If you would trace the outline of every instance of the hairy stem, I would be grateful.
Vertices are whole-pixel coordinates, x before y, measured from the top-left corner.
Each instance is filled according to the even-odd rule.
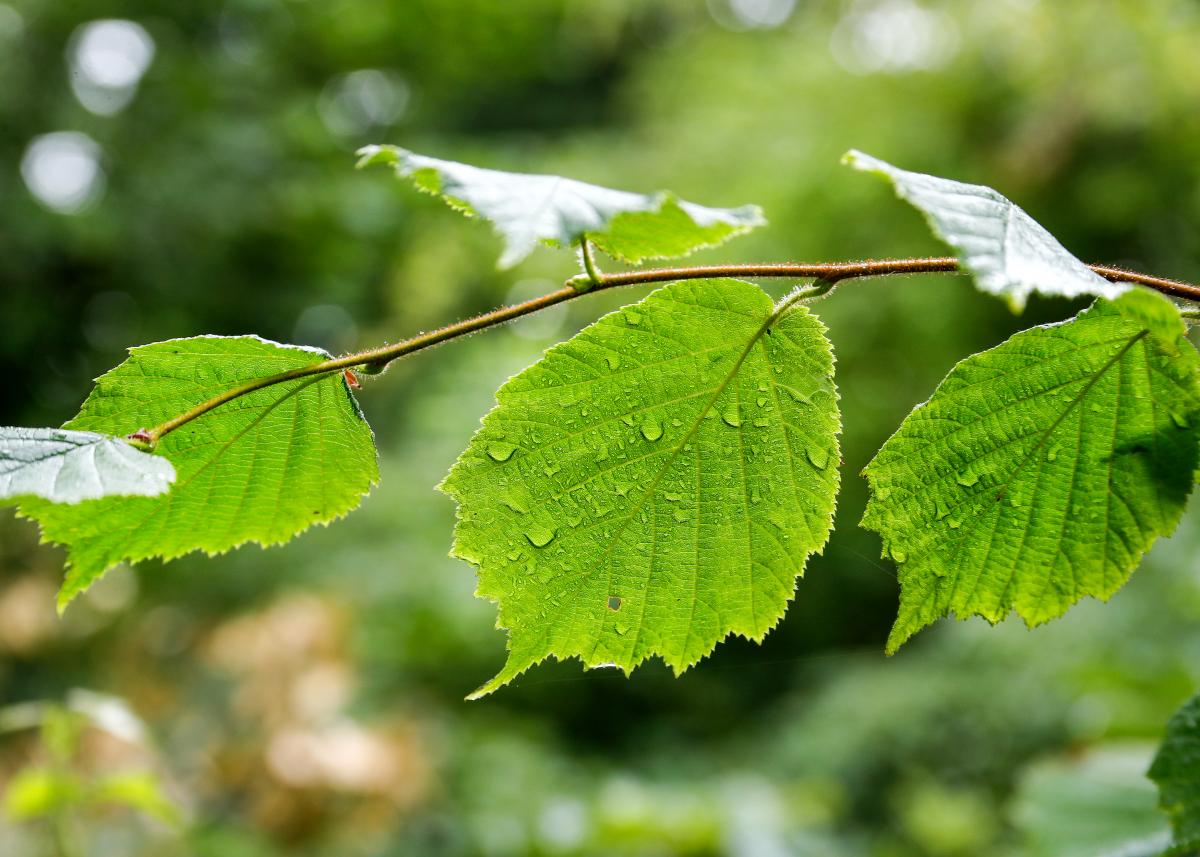
[[[585,241],[580,244],[591,287],[581,290],[569,280],[567,285],[551,293],[514,305],[500,308],[405,340],[250,381],[226,391],[145,432],[139,431],[133,439],[151,446],[174,430],[224,404],[254,391],[299,378],[328,374],[365,365],[380,368],[399,358],[453,339],[515,319],[592,292],[624,286],[684,280],[729,277],[814,279],[818,282],[803,294],[803,298],[818,297],[840,281],[859,278],[924,273],[956,273],[962,271],[958,259],[951,257],[870,260],[857,262],[804,264],[727,265],[653,269],[607,274],[600,273],[589,263],[590,249]],[[1169,296],[1200,302],[1200,286],[1105,266],[1091,265],[1093,271],[1108,280],[1131,282],[1147,286]]]

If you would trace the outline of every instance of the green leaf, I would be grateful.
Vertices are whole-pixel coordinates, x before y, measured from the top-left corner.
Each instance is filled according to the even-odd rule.
[[[1153,786],[1143,775],[1152,749],[1140,743],[1111,743],[1087,749],[1081,753],[1077,748],[1068,756],[1039,760],[1023,771],[1013,799],[1013,822],[1025,840],[1027,857],[1160,857],[1171,841],[1166,819],[1156,805]]]
[[[122,439],[107,435],[58,429],[0,427],[0,500],[37,496],[53,502],[70,504],[112,495],[135,495],[150,496],[166,493],[175,478],[174,467],[164,458],[140,451]]]
[[[586,667],[615,666],[627,671],[656,654],[680,674],[732,632],[758,641],[780,620],[809,555],[823,547],[829,533],[839,477],[839,418],[831,352],[822,324],[805,308],[777,309],[758,287],[738,280],[678,282],[598,321],[505,384],[497,394],[498,403],[440,487],[460,504],[453,554],[479,567],[479,595],[499,602],[498,627],[509,629],[509,658],[501,672],[474,695],[487,695],[545,657],[580,658]]]
[[[1157,304],[1179,315],[1164,298],[1139,289],[1113,302],[1102,299],[1069,322],[1026,330],[993,349],[969,357],[956,366],[928,402],[915,409],[864,471],[873,492],[862,524],[882,534],[885,550],[900,566],[901,604],[888,644],[889,653],[939,616],[977,614],[995,624],[1014,609],[1031,627],[1060,615],[1085,595],[1106,599],[1122,586],[1156,538],[1174,531],[1191,490],[1200,450],[1200,357],[1183,336],[1182,324],[1169,325],[1150,308]]]
[[[1176,844],[1183,847],[1200,848],[1200,693],[1173,715],[1167,725],[1166,734],[1147,776],[1159,786],[1159,804],[1170,816]]]
[[[76,776],[67,772],[62,772],[46,767],[29,767],[20,771],[8,782],[3,801],[6,815],[14,821],[25,821],[54,815],[81,802],[84,794],[83,785]]]
[[[631,263],[684,256],[696,250],[717,245],[765,224],[760,208],[750,205],[734,209],[709,208],[683,201],[666,192],[647,195],[618,191],[557,176],[501,172],[419,155],[395,146],[368,146],[361,149],[359,166],[378,163],[392,165],[399,176],[410,178],[420,190],[443,197],[453,208],[489,220],[506,243],[499,264],[502,269],[512,267],[528,256],[539,242],[561,247],[573,246],[583,236],[612,257]]]
[[[179,827],[183,821],[183,815],[179,808],[166,797],[156,776],[148,772],[124,772],[105,777],[92,784],[88,794],[88,802],[98,804],[116,804],[145,814],[173,827]]]
[[[65,507],[34,499],[22,503],[19,512],[40,522],[44,538],[68,548],[68,573],[58,598],[63,607],[112,565],[158,557],[170,559],[198,550],[215,555],[251,540],[267,546],[285,542],[314,523],[326,523],[352,510],[378,478],[374,439],[340,372],[279,383],[237,398],[168,434],[158,445],[158,452],[173,463],[179,478],[169,493],[156,497],[110,497]],[[240,383],[321,362],[329,357],[321,350],[282,345],[257,338],[207,336],[156,343],[131,349],[129,359],[100,378],[80,413],[66,428],[123,435],[141,427],[157,425]]]
[[[955,249],[962,265],[972,273],[979,289],[1006,299],[1015,311],[1021,310],[1032,292],[1061,297],[1098,296],[1115,298],[1130,288],[1125,284],[1107,282],[1072,255],[1047,231],[1021,209],[991,188],[906,171],[853,149],[842,160],[857,169],[878,174],[891,181],[898,195],[924,213],[934,234]]]

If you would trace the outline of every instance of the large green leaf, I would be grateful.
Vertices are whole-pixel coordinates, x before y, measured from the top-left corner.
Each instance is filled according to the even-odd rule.
[[[1106,599],[1123,585],[1155,539],[1174,530],[1192,487],[1200,448],[1200,358],[1185,338],[1178,312],[1164,299],[1140,288],[1113,302],[1103,299],[1069,322],[1022,331],[997,347],[963,360],[945,379],[928,402],[916,409],[864,470],[873,492],[862,523],[883,536],[885,550],[900,566],[901,604],[888,644],[889,653],[939,616],[977,614],[995,623],[1014,610],[1032,626],[1060,615],[1085,595]]]
[[[758,287],[738,280],[677,282],[595,323],[501,387],[496,406],[441,486],[460,504],[453,553],[479,567],[479,595],[499,602],[498,626],[509,630],[509,658],[502,671],[475,695],[487,694],[548,656],[580,658],[587,667],[614,666],[627,670],[656,654],[680,674],[731,632],[759,640],[780,620],[809,554],[822,549],[830,529],[839,477],[839,419],[831,350],[821,323],[803,307],[779,311]]]
[[[115,563],[159,557],[171,559],[198,549],[214,555],[251,540],[266,545],[282,543],[314,523],[325,523],[354,509],[378,477],[373,436],[340,373],[293,380],[249,393],[177,429],[160,441],[157,451],[173,463],[179,478],[169,493],[158,497],[112,497],[65,506],[32,499],[21,504],[20,513],[39,521],[45,539],[68,547],[68,573],[58,599],[63,606]],[[254,337],[202,337],[163,342],[131,349],[129,359],[97,380],[97,386],[67,428],[123,435],[162,422],[242,382],[317,363],[329,357],[320,350],[281,345]]]
[[[904,170],[852,149],[843,160],[859,170],[877,173],[891,181],[897,194],[924,213],[934,233],[957,251],[962,265],[972,273],[980,290],[1005,298],[1014,309],[1021,310],[1032,292],[1067,297],[1091,295],[1115,298],[1130,287],[1106,281],[1068,252],[1053,236],[1016,205],[991,188],[954,181]]]
[[[512,267],[528,256],[539,242],[557,246],[571,246],[584,236],[610,256],[632,263],[649,259],[682,257],[698,249],[714,246],[766,223],[758,207],[749,205],[733,209],[709,208],[680,200],[666,192],[647,195],[618,191],[557,176],[502,172],[424,156],[393,146],[369,146],[360,150],[360,166],[375,163],[391,164],[399,176],[411,178],[419,189],[442,197],[455,208],[490,221],[506,243],[499,263],[502,268]]]
[[[35,496],[59,503],[73,503],[113,495],[157,495],[166,492],[175,478],[174,468],[165,458],[140,451],[122,439],[102,434],[47,428],[22,428],[0,427],[0,500]]]
[[[1175,841],[1181,847],[1200,848],[1200,694],[1187,702],[1168,722],[1165,738],[1147,775],[1159,786],[1159,804],[1171,817]]]

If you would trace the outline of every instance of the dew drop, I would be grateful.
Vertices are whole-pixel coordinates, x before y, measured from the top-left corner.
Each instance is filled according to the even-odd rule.
[[[905,552],[897,549],[892,549],[890,552],[893,560],[898,563],[903,563],[907,561],[907,556]]]
[[[721,415],[724,422],[731,427],[740,427],[742,423],[740,413],[735,405],[730,405]]]
[[[766,397],[758,397],[756,400],[757,406],[761,408],[765,406],[767,401]]]
[[[620,358],[616,355],[611,353],[606,355],[606,362],[611,371],[619,368],[621,364]]]
[[[1058,453],[1057,448],[1050,448],[1046,454],[1046,460],[1051,462],[1056,460]]]
[[[807,450],[807,456],[811,464],[819,470],[825,469],[828,465],[829,455],[827,450],[817,447],[809,447]]]
[[[760,428],[766,428],[771,425],[770,421],[765,419],[754,420],[754,426]]]
[[[516,449],[515,445],[505,442],[499,441],[495,441],[488,444],[487,449],[487,454],[494,460],[498,462],[504,462],[510,459]]]
[[[640,325],[642,318],[641,314],[632,310],[626,310],[625,315],[628,324],[635,326]]]
[[[1190,428],[1190,423],[1187,417],[1183,414],[1172,411],[1171,417],[1176,426],[1181,429],[1185,429]]]
[[[663,434],[663,429],[660,423],[653,418],[649,418],[642,423],[641,432],[645,440],[653,442],[659,440]]]
[[[526,532],[526,537],[533,546],[539,548],[543,548],[550,544],[554,539],[557,531],[553,528],[536,525]]]
[[[673,515],[675,521],[679,523],[684,523],[689,520],[689,516],[687,512],[682,510],[676,510]]]
[[[974,486],[979,480],[978,474],[968,471],[958,474],[956,480],[959,485],[966,487]]]
[[[511,491],[506,491],[501,498],[502,503],[511,510],[519,514],[526,514],[528,510],[523,502]]]
[[[627,426],[632,426],[634,423],[634,417],[630,414],[626,414],[621,417],[621,422]]]
[[[682,424],[680,420],[676,419],[672,419],[671,422],[672,426],[677,427],[681,426]]]

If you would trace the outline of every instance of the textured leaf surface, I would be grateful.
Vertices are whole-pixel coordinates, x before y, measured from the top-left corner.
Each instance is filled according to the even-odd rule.
[[[685,256],[698,249],[714,246],[766,223],[756,205],[730,209],[709,208],[680,200],[665,192],[647,195],[618,191],[557,176],[503,172],[422,156],[394,146],[368,146],[360,151],[362,165],[377,163],[391,164],[399,176],[411,178],[419,189],[442,197],[454,207],[490,221],[506,242],[499,266],[509,268],[526,258],[539,242],[557,246],[570,246],[583,236],[611,256],[634,264],[643,260]]]
[[[957,251],[961,264],[973,274],[979,289],[1006,299],[1017,310],[1023,308],[1031,292],[1066,297],[1090,295],[1114,298],[1129,289],[1129,285],[1107,282],[1067,251],[1053,236],[1016,205],[991,188],[958,182],[903,170],[861,152],[849,151],[844,160],[858,170],[876,173],[891,180],[897,195],[924,213],[934,233]]]
[[[830,529],[839,475],[839,418],[831,349],[820,322],[802,307],[776,317],[771,300],[753,284],[732,280],[675,283],[592,325],[500,388],[495,407],[441,487],[460,503],[454,553],[479,567],[479,595],[499,602],[498,626],[510,630],[507,665],[477,695],[490,692],[550,655],[628,670],[657,654],[679,674],[732,632],[758,640],[781,618],[808,556],[823,547]]]
[[[961,361],[927,402],[915,410],[864,471],[873,492],[862,523],[882,535],[885,550],[900,566],[901,604],[887,647],[893,652],[911,635],[944,614],[979,615],[995,623],[1014,610],[1032,626],[1058,616],[1085,595],[1106,599],[1125,582],[1155,539],[1174,530],[1192,487],[1200,445],[1200,359],[1186,339],[1177,311],[1162,298],[1140,288],[1113,302],[1101,299],[1070,322],[1023,331],[999,346]]]
[[[150,496],[165,493],[175,478],[175,471],[168,459],[140,451],[121,439],[107,435],[48,428],[22,428],[0,427],[0,500],[37,496],[56,503],[73,503],[113,495],[135,495]]]
[[[378,477],[373,437],[340,373],[281,383],[240,397],[166,435],[156,450],[173,463],[179,477],[170,492],[158,497],[103,498],[68,507],[35,500],[22,503],[20,512],[39,521],[45,539],[68,547],[68,573],[59,597],[63,606],[115,563],[159,557],[170,559],[198,550],[216,554],[251,540],[266,545],[284,542],[314,523],[325,523],[354,509]],[[77,417],[66,428],[123,435],[164,421],[241,382],[316,363],[329,356],[320,350],[281,345],[254,337],[205,337],[163,342],[131,349],[129,360],[102,376]]]
[[[1152,765],[1148,775],[1159,786],[1160,806],[1170,815],[1176,844],[1185,847],[1200,848],[1200,695],[1196,695],[1169,720],[1164,740]]]

